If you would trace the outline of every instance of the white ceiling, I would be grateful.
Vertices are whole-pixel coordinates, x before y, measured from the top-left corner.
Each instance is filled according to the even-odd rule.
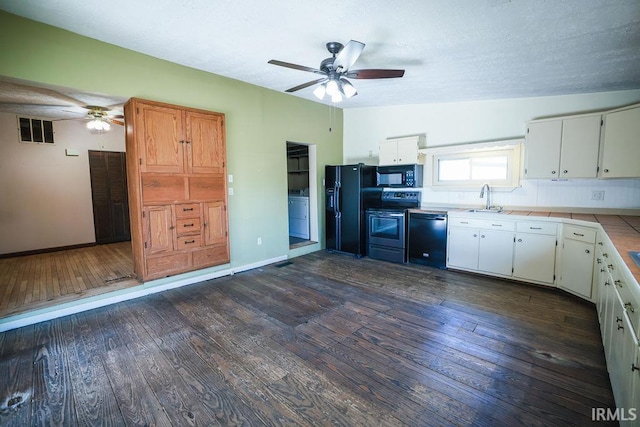
[[[111,0],[99,3],[73,0],[0,0],[0,9],[96,39],[177,63],[280,91],[317,78],[315,74],[270,65],[266,61],[275,59],[318,68],[321,60],[329,56],[325,42],[359,40],[367,45],[353,68],[403,68],[407,71],[402,79],[351,80],[360,94],[338,105],[343,108],[557,95],[635,89],[640,89],[640,0],[369,0],[365,1],[337,0],[312,1],[290,0],[267,1],[263,0]],[[316,101],[311,86],[292,95]]]

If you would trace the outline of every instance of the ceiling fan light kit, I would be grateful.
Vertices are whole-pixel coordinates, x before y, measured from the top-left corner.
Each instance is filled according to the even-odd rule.
[[[355,88],[345,77],[360,79],[400,78],[404,75],[404,70],[371,69],[353,70],[349,68],[354,64],[364,49],[365,44],[351,39],[345,46],[338,42],[330,42],[326,44],[327,50],[331,53],[332,57],[324,59],[318,69],[271,59],[268,63],[288,68],[324,75],[325,77],[302,84],[286,90],[286,92],[294,92],[314,85],[321,84],[312,92],[318,99],[322,100],[328,95],[333,103],[341,102],[344,98],[348,99],[358,94]]]
[[[87,128],[91,130],[100,131],[106,131],[110,130],[110,125],[107,121],[102,118],[94,118],[87,123]]]

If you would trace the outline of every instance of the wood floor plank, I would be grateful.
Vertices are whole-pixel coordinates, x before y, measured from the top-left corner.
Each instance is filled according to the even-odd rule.
[[[34,361],[32,407],[32,424],[37,425],[76,425],[77,421],[73,397],[73,391],[66,352],[63,328],[61,319],[55,319],[51,321],[35,324],[35,340],[34,344],[37,348]]]
[[[74,400],[78,421],[81,425],[94,426],[115,426],[124,424],[124,419],[121,414],[116,398],[109,383],[108,375],[102,362],[101,353],[104,349],[99,349],[96,344],[96,332],[92,330],[86,319],[93,314],[82,313],[68,318],[64,325],[70,371],[70,378],[73,384],[74,394]]]
[[[34,335],[34,326],[29,326],[0,334],[0,425],[7,426],[20,426],[31,425],[33,385],[33,372],[35,347],[33,343]]]

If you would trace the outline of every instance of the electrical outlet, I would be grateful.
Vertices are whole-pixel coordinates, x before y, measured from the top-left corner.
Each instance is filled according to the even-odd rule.
[[[592,190],[591,196],[591,200],[595,200],[600,201],[604,200],[605,192],[606,191],[598,190]]]
[[[234,192],[233,188],[228,188],[228,195],[231,196],[235,193]]]
[[[259,237],[257,239],[257,245],[262,245],[262,239],[263,238]]]

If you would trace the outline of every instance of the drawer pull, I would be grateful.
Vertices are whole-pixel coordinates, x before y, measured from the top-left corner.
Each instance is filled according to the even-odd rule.
[[[195,209],[193,208],[183,208],[183,212],[192,211]]]
[[[614,284],[617,286],[621,288],[623,287],[620,280],[616,280],[615,279]]]
[[[541,227],[528,227],[532,230],[540,230],[543,228]]]
[[[468,222],[466,221],[462,221],[459,223],[464,224],[468,224]]]
[[[622,322],[622,318],[616,316],[616,320],[617,324],[618,322]]]
[[[183,243],[187,244],[191,244],[195,243],[195,240],[188,240],[190,241],[186,241]]]
[[[608,280],[604,282],[604,286],[608,286],[611,285]]]
[[[617,328],[619,330],[624,330],[624,326],[622,325],[618,325]]]
[[[495,227],[500,227],[503,225],[501,224],[492,224],[494,223],[490,224]]]
[[[636,366],[634,366],[636,365],[632,363],[631,367],[631,371],[633,372],[636,371],[640,371],[640,368]]]
[[[573,232],[574,235],[577,236],[584,237],[584,234],[580,233]]]
[[[189,223],[191,224],[183,224],[183,227],[193,227],[194,225],[194,223]]]
[[[632,313],[636,312],[634,310],[634,309],[633,305],[629,302],[627,303],[625,303],[624,306],[626,309]]]

